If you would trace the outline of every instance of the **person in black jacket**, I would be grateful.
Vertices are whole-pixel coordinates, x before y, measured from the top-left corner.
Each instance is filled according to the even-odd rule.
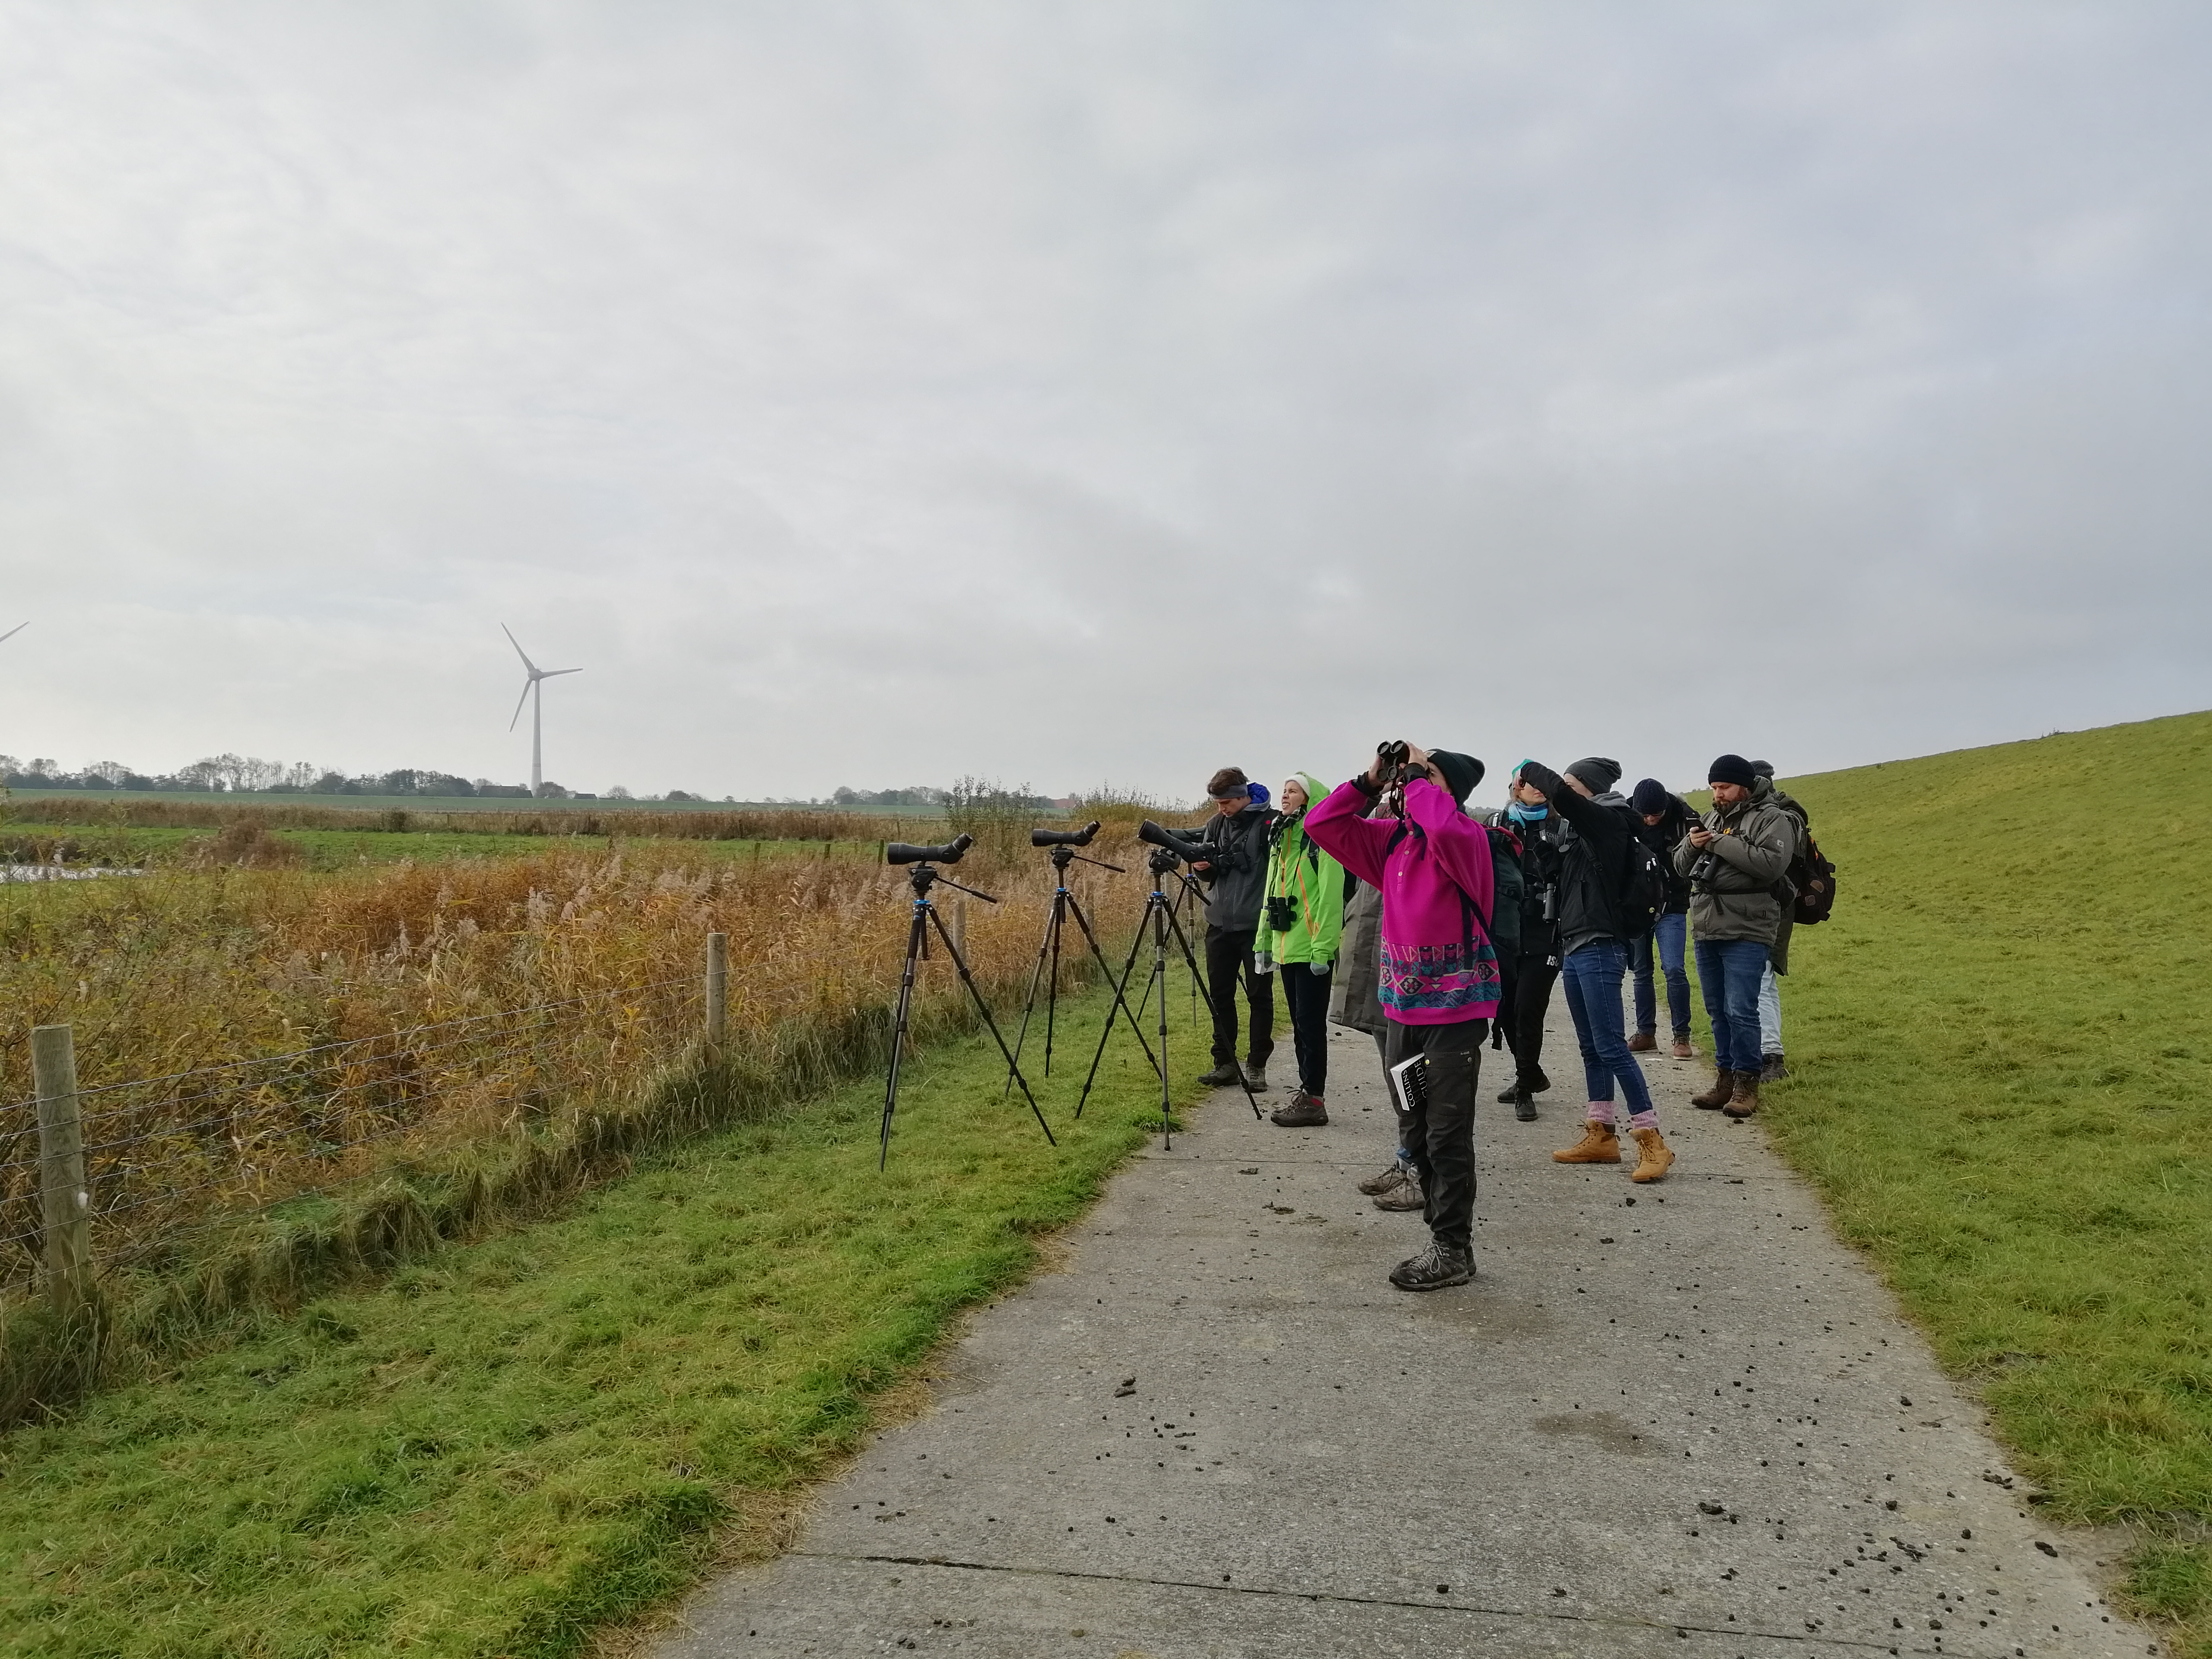
[[[1244,771],[1231,766],[1216,772],[1206,788],[1216,811],[1199,834],[1210,855],[1190,867],[1208,886],[1205,948],[1207,982],[1212,1002],[1212,1067],[1197,1080],[1212,1087],[1238,1083],[1237,981],[1242,975],[1249,1007],[1249,1032],[1242,1080],[1255,1091],[1267,1090],[1266,1066],[1273,1050],[1273,978],[1258,972],[1254,950],[1262,905],[1268,854],[1268,811],[1256,801]]]
[[[1691,1059],[1691,997],[1686,961],[1690,882],[1674,869],[1673,854],[1698,817],[1680,797],[1670,793],[1656,779],[1644,779],[1636,786],[1629,802],[1638,819],[1634,835],[1656,854],[1667,878],[1666,907],[1653,927],[1636,935],[1630,944],[1636,1029],[1627,1045],[1632,1052],[1652,1052],[1656,1050],[1656,1001],[1654,967],[1655,949],[1666,982],[1672,1033],[1671,1057],[1679,1060]]]
[[[1515,1060],[1514,1083],[1497,1097],[1500,1103],[1512,1105],[1520,1121],[1537,1119],[1534,1097],[1552,1086],[1540,1064],[1540,1049],[1550,998],[1562,963],[1557,912],[1564,851],[1562,816],[1552,811],[1543,794],[1515,774],[1505,811],[1484,815],[1487,821],[1520,838],[1523,884],[1518,947],[1509,958],[1500,953],[1501,995],[1496,1024]]]
[[[1534,761],[1524,762],[1520,773],[1566,821],[1559,909],[1562,976],[1585,1068],[1589,1095],[1585,1135],[1575,1146],[1553,1152],[1555,1161],[1568,1164],[1620,1163],[1613,1097],[1617,1081],[1624,1096],[1640,1157],[1631,1179],[1642,1183],[1662,1179],[1675,1158],[1658,1130],[1656,1114],[1638,1063],[1627,1046],[1621,1010],[1621,981],[1626,971],[1629,935],[1618,916],[1638,822],[1627,802],[1613,789],[1622,769],[1613,760],[1594,757],[1576,762],[1563,776]]]

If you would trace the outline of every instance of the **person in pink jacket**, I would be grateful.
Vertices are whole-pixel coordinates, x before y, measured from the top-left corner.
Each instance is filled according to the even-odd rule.
[[[1425,1061],[1425,1098],[1404,1139],[1423,1185],[1430,1249],[1393,1269],[1389,1280],[1403,1291],[1428,1291],[1465,1283],[1473,1277],[1472,1232],[1475,1187],[1473,1117],[1481,1047],[1497,1008],[1501,982],[1488,925],[1495,895],[1487,831],[1462,809],[1485,769],[1479,759],[1450,751],[1408,747],[1400,813],[1361,814],[1391,783],[1381,759],[1307,811],[1304,831],[1314,842],[1382,893],[1379,963],[1380,999],[1387,1024],[1386,1066],[1419,1057]]]

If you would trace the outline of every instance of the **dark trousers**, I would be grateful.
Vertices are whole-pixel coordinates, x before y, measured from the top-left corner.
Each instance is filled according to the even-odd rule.
[[[1762,1066],[1758,1001],[1763,971],[1768,966],[1768,946],[1756,940],[1696,941],[1695,955],[1705,1004],[1713,1030],[1717,1065],[1723,1069],[1756,1073]]]
[[[1326,966],[1317,968],[1304,963],[1283,963],[1279,969],[1291,1024],[1299,1088],[1316,1100],[1325,1097],[1328,1066],[1328,1010],[1331,988],[1331,969]]]
[[[1242,975],[1250,1012],[1249,1038],[1246,1058],[1253,1066],[1264,1066],[1273,1052],[1273,976],[1258,974],[1253,953],[1257,928],[1223,929],[1208,926],[1205,943],[1207,988],[1212,996],[1213,1028],[1212,1058],[1216,1065],[1237,1060],[1238,1028],[1236,991],[1238,976]]]
[[[1559,969],[1544,955],[1519,955],[1509,960],[1501,958],[1501,993],[1497,1022],[1515,1059],[1517,1085],[1534,1092],[1548,1082],[1539,1063],[1549,1000]]]
[[[1474,1157],[1474,1113],[1481,1046],[1488,1033],[1488,1020],[1479,1018],[1449,1024],[1407,1025],[1393,1023],[1389,1027],[1386,1065],[1395,1066],[1419,1054],[1425,1059],[1426,1102],[1404,1134],[1403,1144],[1423,1184],[1425,1218],[1437,1245],[1462,1254],[1470,1251],[1476,1182]]]
[[[1565,959],[1566,999],[1585,1067],[1588,1101],[1594,1105],[1613,1102],[1616,1079],[1632,1116],[1653,1110],[1647,1084],[1633,1052],[1627,1048],[1620,993],[1627,965],[1627,947],[1617,939],[1601,939],[1585,943]]]

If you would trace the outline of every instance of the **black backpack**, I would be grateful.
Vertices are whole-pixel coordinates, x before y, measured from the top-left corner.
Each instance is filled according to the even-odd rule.
[[[1617,809],[1630,816],[1628,843],[1625,852],[1625,866],[1617,890],[1607,896],[1614,901],[1615,915],[1626,939],[1650,930],[1666,910],[1668,894],[1667,873],[1657,852],[1634,833],[1638,823],[1627,807]]]
[[[1519,951],[1522,914],[1526,889],[1517,841],[1509,832],[1492,825],[1486,827],[1490,841],[1494,881],[1493,904],[1495,927],[1485,927],[1501,957],[1509,960]]]
[[[1792,912],[1795,926],[1810,927],[1830,919],[1835,899],[1836,866],[1824,856],[1809,830],[1801,823],[1802,850],[1791,864],[1786,876],[1796,890]]]

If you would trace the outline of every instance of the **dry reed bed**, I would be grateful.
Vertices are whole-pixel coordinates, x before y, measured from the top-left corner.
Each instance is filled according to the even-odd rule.
[[[764,1060],[884,1008],[894,996],[909,914],[902,872],[869,863],[795,856],[710,864],[668,846],[314,874],[280,869],[180,872],[11,890],[0,897],[0,1283],[23,1280],[35,1265],[37,1206],[29,1028],[64,1022],[75,1028],[101,1255],[123,1260],[191,1221],[356,1179],[392,1161],[541,1129],[579,1102],[629,1097],[659,1068],[694,1050],[701,1030],[703,947],[709,931],[729,935],[729,1047]],[[1052,880],[1042,858],[1024,854],[1021,864],[961,867],[1005,903],[966,903],[969,951],[980,981],[1009,1007],[1031,967]],[[1079,869],[1074,884],[1109,940],[1125,939],[1146,888],[1133,857],[1128,876]],[[959,989],[941,962],[926,972],[925,1003],[940,1011]]]

